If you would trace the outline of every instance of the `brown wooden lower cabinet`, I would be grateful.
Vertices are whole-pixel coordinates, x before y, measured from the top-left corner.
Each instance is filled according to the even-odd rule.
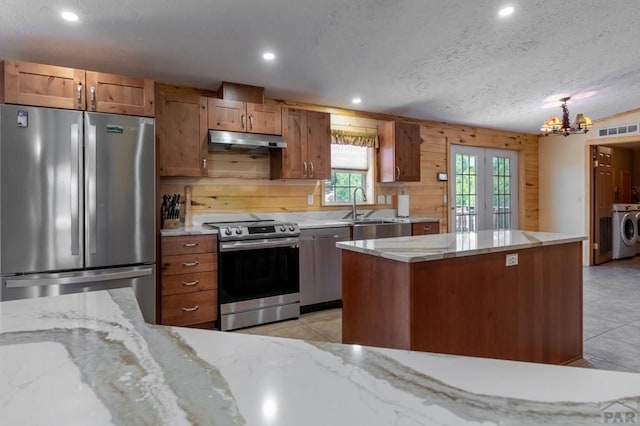
[[[211,302],[216,300],[216,290],[203,291],[164,296],[162,299],[162,324],[169,324],[179,326],[189,325],[213,321],[217,316],[217,305]]]
[[[433,222],[418,222],[412,224],[412,235],[416,236],[417,235],[424,235],[437,234],[440,232],[439,227],[439,222],[435,221]]]
[[[582,357],[582,242],[577,242],[509,251],[518,254],[518,266],[505,266],[506,251],[416,263],[405,263],[343,249],[343,342],[348,343],[463,355],[556,364],[567,363]]]
[[[161,308],[161,323],[165,325],[188,326],[205,326],[211,329],[217,318],[217,248],[216,235],[179,236],[162,237],[161,242],[162,257]]]

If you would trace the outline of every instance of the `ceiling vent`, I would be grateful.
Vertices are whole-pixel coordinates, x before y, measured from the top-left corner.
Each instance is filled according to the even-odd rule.
[[[640,128],[640,124],[630,124],[626,125],[604,128],[598,128],[598,137],[600,138],[605,137],[624,136],[638,134],[640,133],[639,128]]]

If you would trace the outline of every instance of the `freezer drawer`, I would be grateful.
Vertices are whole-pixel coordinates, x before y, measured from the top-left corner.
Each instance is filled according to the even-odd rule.
[[[142,265],[140,266],[97,270],[47,274],[33,274],[1,277],[0,301],[6,301],[60,295],[132,286],[146,322],[156,323],[156,265]]]

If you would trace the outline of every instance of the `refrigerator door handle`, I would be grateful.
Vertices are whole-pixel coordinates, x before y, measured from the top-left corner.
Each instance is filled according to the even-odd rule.
[[[80,181],[81,177],[80,172],[80,151],[79,146],[81,137],[80,132],[80,126],[77,124],[71,124],[71,154],[70,187],[71,239],[71,255],[80,255],[80,236],[81,232],[80,228],[81,224],[80,217]]]
[[[69,285],[89,283],[100,281],[110,281],[124,279],[129,279],[138,278],[151,275],[153,271],[151,267],[140,269],[114,272],[102,274],[93,274],[67,277],[47,278],[21,278],[15,279],[7,278],[5,283],[7,288],[14,288],[40,286],[57,285]]]
[[[87,229],[88,249],[90,254],[95,254],[97,251],[97,188],[97,162],[96,158],[97,154],[96,142],[97,144],[96,125],[87,125],[87,169],[86,173],[87,185],[86,210],[87,208]]]

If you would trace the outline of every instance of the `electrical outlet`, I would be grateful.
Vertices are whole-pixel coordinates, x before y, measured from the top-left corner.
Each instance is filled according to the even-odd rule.
[[[443,194],[443,203],[447,203],[448,199],[447,194]]]
[[[378,204],[385,204],[385,196],[383,195],[378,195]]]
[[[314,196],[312,194],[308,194],[310,195],[307,195],[307,204],[309,205],[313,205],[314,203]]]
[[[386,204],[392,204],[392,195],[386,195]]]
[[[506,265],[507,267],[511,266],[515,266],[518,265],[518,254],[507,254],[506,257]]]

